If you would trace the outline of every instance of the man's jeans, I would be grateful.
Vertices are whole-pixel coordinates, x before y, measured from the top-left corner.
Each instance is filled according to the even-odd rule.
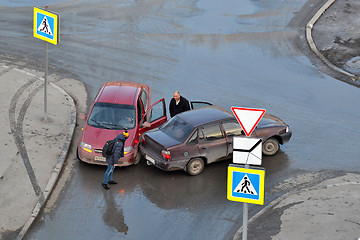
[[[105,173],[104,180],[103,179],[103,184],[107,184],[109,180],[110,181],[113,181],[113,173],[115,166],[116,165],[108,165],[108,167]]]

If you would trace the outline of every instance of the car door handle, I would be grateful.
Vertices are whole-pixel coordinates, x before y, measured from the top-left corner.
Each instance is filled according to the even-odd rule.
[[[207,147],[202,147],[202,149],[207,149]]]

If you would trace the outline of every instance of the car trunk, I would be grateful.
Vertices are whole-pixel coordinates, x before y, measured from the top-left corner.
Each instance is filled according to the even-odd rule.
[[[179,142],[160,131],[153,131],[155,132],[150,132],[145,134],[144,136],[145,142],[144,146],[147,150],[152,152],[156,154],[156,155],[160,155],[162,150],[166,149],[172,146],[180,144]],[[157,141],[153,140],[157,138]]]

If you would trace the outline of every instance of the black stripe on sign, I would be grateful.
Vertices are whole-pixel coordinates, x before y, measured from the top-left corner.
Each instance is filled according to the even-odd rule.
[[[254,150],[262,141],[260,138],[259,140],[253,147],[248,150],[242,149],[233,149],[233,151],[244,152],[250,152]]]

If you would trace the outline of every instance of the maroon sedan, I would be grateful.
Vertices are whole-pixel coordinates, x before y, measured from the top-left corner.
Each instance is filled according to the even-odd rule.
[[[165,103],[164,98],[150,106],[151,100],[151,93],[150,89],[147,85],[139,83],[122,81],[123,82],[107,82],[102,85],[91,107],[87,118],[83,117],[86,121],[84,125],[82,134],[79,141],[77,151],[77,155],[80,160],[88,163],[95,164],[106,165],[106,160],[102,155],[102,149],[105,142],[114,138],[125,130],[129,131],[129,137],[125,143],[124,153],[125,155],[121,160],[119,166],[127,166],[139,162],[141,156],[138,152],[139,142],[143,133],[149,130],[160,126],[167,121]]]
[[[148,132],[143,135],[142,141],[141,152],[145,157],[149,165],[153,165],[163,170],[169,171],[176,170],[183,170],[192,175],[198,175],[203,171],[204,165],[232,157],[232,153],[233,149],[232,144],[234,136],[246,136],[233,114],[219,107],[211,106],[179,114],[172,118],[157,130]],[[281,119],[269,114],[265,114],[250,137],[262,138],[263,144],[262,152],[266,155],[273,155],[277,153],[279,149],[279,145],[288,142],[291,137],[292,133],[287,125]]]

